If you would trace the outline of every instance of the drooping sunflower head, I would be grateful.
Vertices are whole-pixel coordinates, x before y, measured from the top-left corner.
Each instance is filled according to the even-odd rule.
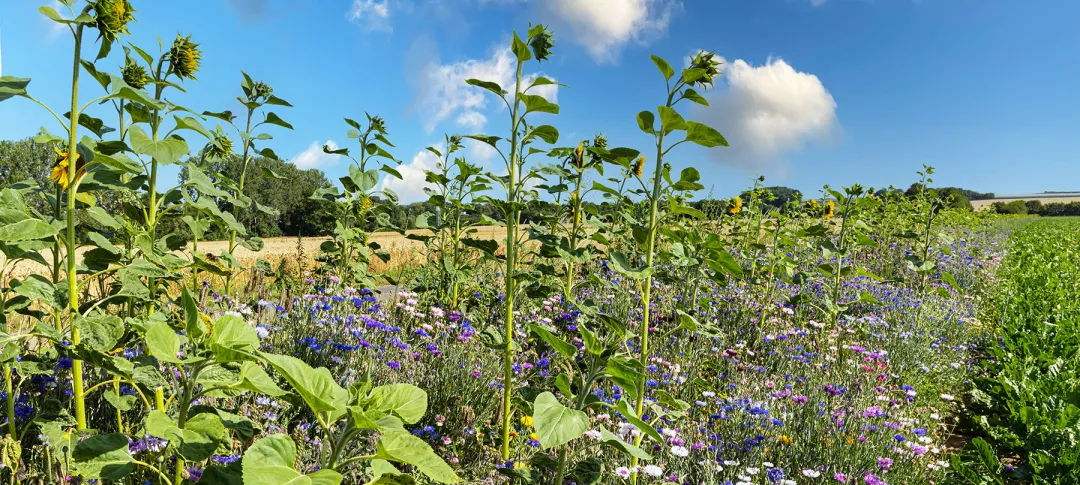
[[[729,213],[733,215],[738,214],[741,210],[743,206],[743,202],[740,196],[735,196],[732,200],[731,205],[729,209]]]
[[[646,159],[645,155],[641,155],[638,159],[636,159],[632,168],[633,174],[637,177],[641,178],[643,174],[643,170],[645,163]]]
[[[542,24],[538,24],[529,29],[528,35],[530,39],[529,43],[535,58],[539,61],[546,61],[551,54],[551,50],[554,44],[554,40],[551,32]]]
[[[580,142],[578,146],[575,150],[573,160],[575,166],[579,168],[583,167],[584,163],[583,155],[584,153],[584,142]]]
[[[60,150],[59,148],[54,147],[56,154],[56,159],[52,170],[49,179],[59,185],[63,190],[67,190],[70,184],[69,177],[69,169],[70,161],[68,152]],[[75,179],[78,180],[81,176],[85,165],[80,155],[75,153],[76,174]]]
[[[179,33],[170,50],[170,72],[175,74],[182,79],[190,78],[195,79],[194,74],[199,70],[201,62],[201,52],[196,44],[191,41],[191,36],[183,37]]]
[[[132,58],[127,57],[122,73],[123,80],[132,87],[140,90],[144,88],[151,80],[145,68],[136,62]]]
[[[829,200],[826,205],[824,217],[829,219],[835,215],[835,205],[836,207],[835,201]]]
[[[118,34],[128,34],[127,24],[134,19],[133,14],[135,11],[128,0],[98,0],[92,4],[95,15],[96,26],[99,31],[101,36],[110,42],[114,40]]]

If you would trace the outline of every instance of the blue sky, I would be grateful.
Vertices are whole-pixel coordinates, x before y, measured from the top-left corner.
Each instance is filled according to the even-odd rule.
[[[646,149],[652,141],[637,130],[634,115],[663,101],[663,82],[648,56],[655,52],[681,67],[684,57],[700,49],[713,50],[726,59],[725,77],[709,95],[710,109],[687,109],[686,117],[711,123],[725,133],[733,147],[710,150],[679,147],[668,156],[677,168],[693,164],[717,197],[734,195],[758,172],[774,183],[816,193],[823,183],[907,186],[923,162],[937,167],[936,183],[1004,193],[1080,189],[1080,165],[1075,146],[1080,137],[1080,3],[1072,0],[1009,1],[985,0],[584,0],[246,0],[169,2],[139,0],[130,40],[154,53],[158,34],[167,45],[178,33],[191,34],[204,51],[202,71],[174,101],[199,111],[238,110],[240,68],[271,85],[296,108],[277,110],[296,130],[275,129],[269,147],[302,166],[320,168],[333,178],[346,171],[346,161],[323,155],[318,147],[329,142],[348,147],[343,117],[362,118],[365,111],[385,117],[407,180],[390,186],[412,201],[421,198],[422,169],[433,164],[422,148],[442,141],[444,133],[505,133],[508,115],[494,99],[463,85],[465,76],[509,77],[506,49],[511,29],[525,30],[530,21],[548,23],[556,36],[555,58],[533,69],[568,85],[551,94],[563,108],[559,116],[538,115],[533,121],[556,125],[566,146],[602,131],[614,145]],[[30,92],[60,111],[70,82],[70,34],[57,30],[37,12],[37,0],[7,0],[0,26],[2,74],[33,78]],[[0,139],[28,137],[51,120],[41,109],[23,99],[0,103]],[[477,146],[464,154],[492,168],[497,161]],[[124,62],[118,49],[98,65],[114,71]],[[89,79],[81,85],[87,96],[99,94]]]

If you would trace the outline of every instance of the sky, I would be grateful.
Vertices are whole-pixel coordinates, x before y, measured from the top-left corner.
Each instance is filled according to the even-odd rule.
[[[535,115],[530,122],[556,125],[564,147],[603,132],[610,144],[648,151],[653,141],[637,129],[635,114],[665,101],[664,81],[648,56],[657,53],[678,68],[695,52],[708,49],[725,59],[722,78],[706,94],[710,107],[683,106],[684,117],[710,124],[725,134],[732,147],[707,149],[682,144],[667,156],[676,169],[694,165],[714,198],[736,195],[760,173],[769,185],[786,185],[814,195],[824,185],[908,186],[923,163],[936,167],[935,184],[1001,193],[1080,190],[1080,28],[1080,2],[1073,0],[396,0],[193,0],[181,2],[135,0],[136,20],[127,39],[156,55],[159,37],[166,49],[178,33],[191,36],[204,52],[200,73],[169,99],[197,111],[239,110],[241,68],[295,106],[274,110],[296,128],[269,130],[275,139],[263,144],[301,168],[321,168],[332,180],[347,172],[348,159],[322,154],[322,144],[350,147],[343,118],[363,119],[366,112],[384,117],[404,181],[383,182],[407,202],[423,200],[423,170],[433,168],[436,160],[423,147],[442,144],[444,134],[508,133],[509,113],[493,95],[463,83],[470,76],[511,85],[514,66],[508,50],[513,28],[523,35],[530,23],[543,22],[555,33],[554,57],[542,64],[528,63],[526,73],[550,77],[565,85],[541,93],[561,106],[560,115]],[[0,74],[32,78],[28,91],[58,112],[65,111],[71,79],[71,35],[37,13],[38,0],[0,0]],[[50,115],[26,99],[0,102],[0,140],[35,135],[41,125],[58,132]],[[503,161],[479,144],[460,152],[473,161],[498,173]],[[98,68],[117,72],[124,61],[118,47]],[[100,94],[96,83],[83,75],[83,99]],[[108,122],[116,113],[102,108],[94,113]],[[176,169],[163,176],[171,186]]]

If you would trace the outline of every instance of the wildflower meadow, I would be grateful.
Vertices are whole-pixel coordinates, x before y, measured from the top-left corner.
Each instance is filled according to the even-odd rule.
[[[397,198],[379,182],[400,177],[391,127],[378,115],[336,113],[349,142],[323,149],[351,164],[340,185],[311,195],[331,206],[335,230],[317,253],[280,266],[237,258],[238,247],[259,252],[264,243],[239,221],[241,213],[274,211],[246,194],[244,185],[282,177],[255,160],[278,157],[265,143],[290,125],[288,95],[238,70],[240,112],[174,104],[173,94],[197,90],[203,53],[197,32],[170,36],[156,49],[124,40],[137,12],[129,0],[61,0],[39,9],[72,40],[70,106],[48,106],[34,97],[37,80],[0,76],[0,100],[29,99],[56,118],[34,140],[51,145],[56,160],[46,185],[24,182],[0,191],[0,360],[4,373],[0,480],[6,483],[260,484],[784,484],[1079,483],[1080,387],[1076,377],[1079,222],[1068,218],[1039,222],[951,208],[949,197],[932,189],[933,167],[911,167],[916,190],[827,185],[814,199],[779,204],[757,177],[744,194],[706,207],[694,204],[705,188],[695,167],[674,171],[670,161],[689,145],[724,151],[730,142],[715,128],[688,118],[723,73],[722,58],[703,51],[678,64],[658,57],[625,60],[655,65],[655,89],[632,121],[655,144],[629,148],[600,134],[567,141],[556,127],[561,107],[535,91],[557,81],[529,73],[555,55],[557,35],[540,23],[511,33],[513,84],[469,78],[468,85],[506,107],[506,122],[486,133],[448,134],[434,152],[440,164],[426,173],[428,202],[441,211],[421,214],[407,238],[423,244],[419,264],[384,272],[395,256],[370,237],[374,231],[399,231],[388,215]],[[470,162],[461,148],[466,140],[491,146],[502,164],[493,172]],[[184,183],[163,190],[159,169],[181,165]],[[219,254],[201,250],[213,228],[227,234],[228,244]],[[209,162],[232,155],[243,160],[237,175],[215,171]],[[480,204],[494,206],[500,217],[472,217]],[[477,238],[478,227],[498,228],[497,239]],[[35,263],[41,272],[16,273],[22,263]],[[522,214],[544,199],[542,216]]]

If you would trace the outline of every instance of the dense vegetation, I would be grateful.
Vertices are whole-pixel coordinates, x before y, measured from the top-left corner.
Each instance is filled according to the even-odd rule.
[[[513,87],[473,78],[467,84],[506,101],[510,121],[498,134],[447,135],[445,145],[429,148],[441,162],[426,173],[429,198],[411,215],[390,191],[376,191],[384,177],[400,177],[388,126],[377,114],[343,119],[350,145],[323,151],[350,159],[349,173],[333,184],[317,171],[297,171],[267,146],[275,131],[293,128],[278,114],[292,106],[266,83],[240,72],[240,112],[189,109],[169,99],[180,89],[194,90],[203,54],[192,36],[180,35],[155,56],[123,40],[135,15],[129,0],[62,1],[65,14],[45,5],[41,14],[69,29],[74,42],[70,113],[63,116],[34,98],[30,79],[0,76],[0,99],[38,103],[56,119],[29,143],[6,144],[5,178],[0,193],[0,361],[4,376],[0,478],[20,482],[319,484],[505,483],[544,484],[993,483],[1012,477],[1066,483],[1075,478],[1075,312],[1076,224],[1034,225],[1017,233],[997,284],[1011,224],[959,205],[961,191],[931,191],[933,168],[924,166],[908,190],[824,187],[820,199],[757,182],[732,199],[693,201],[705,189],[694,166],[675,172],[666,157],[684,143],[717,150],[729,144],[722,134],[679,113],[689,103],[708,104],[703,94],[721,75],[720,57],[700,51],[681,70],[655,55],[657,105],[631,119],[654,143],[644,152],[597,137],[565,143],[551,121],[560,107],[531,90],[555,81],[527,72],[553,55],[554,37],[542,24],[512,35]],[[266,234],[328,233],[315,256],[299,254],[289,265],[239,261],[237,247],[260,251]],[[389,276],[377,270],[392,257],[369,233],[410,228],[425,264]],[[496,148],[506,171],[486,172],[459,154],[465,137]],[[179,185],[161,191],[160,168],[181,165]],[[503,241],[474,238],[480,224],[504,227]],[[200,250],[200,241],[228,239],[217,255]],[[948,442],[983,434],[957,455]],[[1002,334],[978,322],[1002,321]]]

